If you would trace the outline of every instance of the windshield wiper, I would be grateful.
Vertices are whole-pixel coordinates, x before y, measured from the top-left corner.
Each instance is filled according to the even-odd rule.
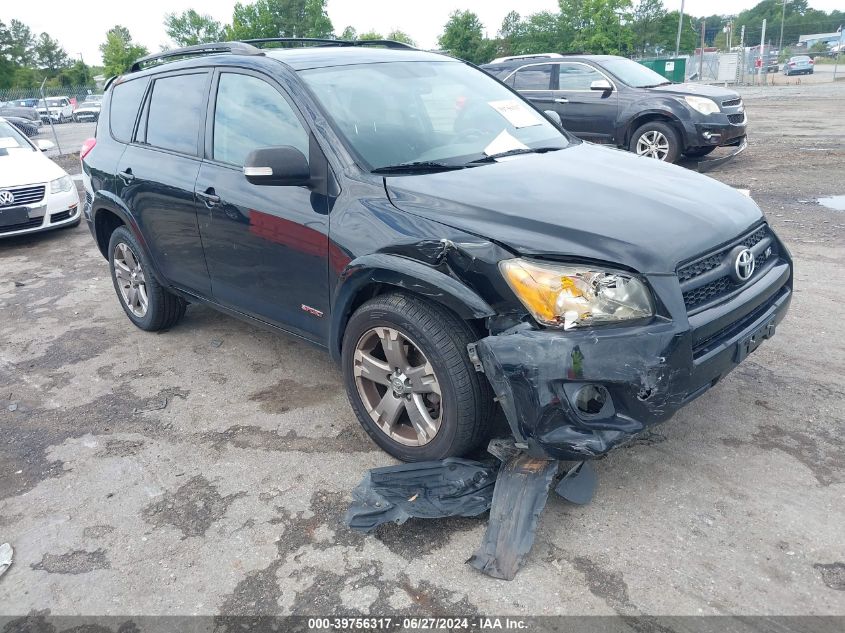
[[[562,147],[541,147],[539,148],[522,148],[505,151],[490,155],[486,155],[473,160],[466,164],[469,165],[483,163],[489,163],[494,162],[498,159],[505,157],[533,153],[545,153],[562,149]]]
[[[405,163],[389,166],[379,167],[371,170],[371,173],[379,174],[388,173],[432,172],[464,169],[463,165],[448,164],[431,161],[414,161],[416,162]]]
[[[658,84],[641,86],[639,87],[643,88],[651,88],[663,86],[672,84],[672,82],[668,81],[666,81]]]

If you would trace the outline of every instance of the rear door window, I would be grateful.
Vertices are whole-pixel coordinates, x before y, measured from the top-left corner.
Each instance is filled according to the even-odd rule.
[[[534,65],[521,68],[516,74],[513,86],[516,90],[537,90],[542,91],[549,90],[552,71],[552,64],[545,64],[543,65]]]
[[[116,140],[126,143],[130,142],[141,102],[149,81],[148,77],[136,80],[128,81],[117,84],[112,88],[110,107],[110,126],[112,135]]]
[[[182,74],[155,79],[150,100],[146,131],[146,143],[153,146],[186,154],[197,155],[199,131],[204,121],[208,74],[205,72],[197,74]]]

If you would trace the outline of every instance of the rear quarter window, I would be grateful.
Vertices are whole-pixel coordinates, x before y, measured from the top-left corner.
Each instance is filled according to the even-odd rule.
[[[115,85],[112,89],[109,118],[111,133],[116,140],[126,143],[130,142],[142,99],[149,81],[147,78],[123,82]]]

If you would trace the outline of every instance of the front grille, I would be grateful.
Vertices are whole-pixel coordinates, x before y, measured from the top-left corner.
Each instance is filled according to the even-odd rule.
[[[27,205],[39,202],[44,198],[45,190],[45,185],[31,186],[6,189],[3,190],[11,192],[14,197],[14,201],[10,204],[0,204],[0,206],[6,207]]]
[[[44,217],[39,217],[37,218],[33,218],[25,222],[7,226],[0,227],[0,234],[4,233],[8,233],[21,230],[35,228],[41,226]]]
[[[63,221],[68,219],[73,215],[74,210],[67,210],[51,215],[51,223],[55,223]]]
[[[752,283],[758,276],[768,261],[773,260],[776,254],[776,246],[767,225],[763,225],[712,253],[706,254],[680,266],[677,270],[685,305],[688,312],[692,312],[730,294],[742,286]],[[755,271],[749,280],[741,284],[736,282],[731,275],[734,263],[730,255],[738,245],[752,250],[755,255]]]
[[[738,114],[731,114],[727,115],[730,123],[736,125],[741,124],[745,122],[745,113],[740,113]]]
[[[733,107],[738,106],[742,104],[742,99],[740,98],[735,98],[737,99],[732,99],[723,101],[722,104],[723,107]]]

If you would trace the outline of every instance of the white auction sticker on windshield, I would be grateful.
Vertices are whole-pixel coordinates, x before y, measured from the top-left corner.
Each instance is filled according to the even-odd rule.
[[[503,130],[484,150],[485,155],[491,156],[515,150],[526,150],[530,148],[510,134],[507,130]]]
[[[510,100],[492,101],[487,103],[509,122],[514,128],[519,128],[539,125],[544,121],[541,117],[522,102],[514,99]]]

